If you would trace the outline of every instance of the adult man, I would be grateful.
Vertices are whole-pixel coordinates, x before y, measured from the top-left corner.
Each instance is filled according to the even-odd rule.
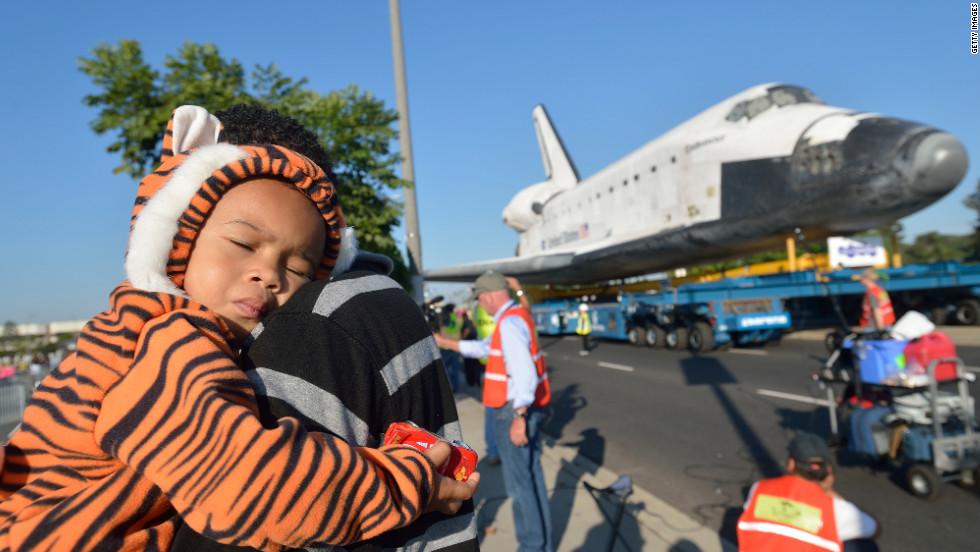
[[[582,337],[582,347],[580,351],[580,355],[588,355],[590,351],[589,340],[589,335],[591,332],[591,322],[587,303],[583,302],[579,304],[579,311],[576,332],[578,334]]]
[[[436,336],[440,346],[453,349],[468,357],[488,357],[483,394],[484,405],[492,411],[495,441],[501,458],[506,491],[512,501],[519,552],[552,552],[554,547],[550,509],[540,458],[541,449],[540,428],[543,417],[543,408],[550,403],[550,391],[545,364],[540,352],[531,314],[525,307],[517,305],[510,297],[508,280],[501,274],[489,271],[477,279],[470,300],[476,299],[481,307],[494,316],[495,329],[488,339],[455,342]]]
[[[833,488],[834,479],[829,450],[823,439],[811,433],[797,435],[789,444],[788,475],[761,480],[752,486],[737,526],[739,550],[744,552],[789,551],[874,551],[879,550],[873,540],[880,536],[881,528],[877,520],[840,496]]]
[[[862,304],[862,312],[859,324],[865,328],[879,332],[887,331],[897,320],[888,294],[877,282],[879,278],[879,272],[872,268],[867,268],[862,272],[861,283],[866,289]]]
[[[493,409],[485,407],[485,423],[484,430],[487,447],[486,461],[489,466],[498,466],[501,462],[494,437],[493,418]],[[495,326],[494,317],[482,307],[478,305],[474,308],[476,324],[477,340],[488,339],[493,333]],[[509,288],[522,306],[530,312],[531,307],[528,296],[523,290],[521,285],[515,277],[505,277]],[[481,376],[481,386],[483,382],[487,357],[482,357],[478,360],[482,365]]]

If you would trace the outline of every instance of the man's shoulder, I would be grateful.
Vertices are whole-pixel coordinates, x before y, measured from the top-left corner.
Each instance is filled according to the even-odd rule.
[[[527,309],[520,305],[513,305],[504,311],[497,322],[498,324],[511,325],[528,328],[533,325],[533,318],[531,314]]]
[[[359,301],[370,299],[373,294],[382,293],[389,297],[405,297],[414,304],[409,294],[394,280],[388,276],[371,270],[355,270],[333,278],[315,281],[308,284],[296,292],[285,305],[278,309],[287,312],[310,312],[326,304],[338,304],[352,300]]]
[[[854,504],[846,499],[841,497],[833,497],[833,503],[835,516],[841,517],[842,516],[851,516],[858,517],[862,512],[862,510]]]

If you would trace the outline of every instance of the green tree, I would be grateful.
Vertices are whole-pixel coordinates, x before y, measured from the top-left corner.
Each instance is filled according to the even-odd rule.
[[[912,244],[904,247],[904,256],[907,263],[928,263],[963,259],[966,255],[966,250],[970,236],[957,236],[943,235],[935,231],[917,236]]]
[[[101,43],[91,51],[91,57],[78,59],[80,71],[89,76],[100,92],[83,97],[84,104],[100,111],[90,125],[97,135],[111,134],[116,138],[107,148],[107,152],[120,155],[121,161],[114,171],[139,179],[157,163],[167,121],[175,107],[186,104],[201,105],[213,113],[240,103],[259,104],[293,117],[318,135],[335,165],[336,184],[347,224],[352,226],[363,249],[387,255],[395,262],[393,277],[407,289],[410,284],[408,268],[392,236],[402,213],[402,205],[391,196],[405,184],[394,172],[400,157],[390,151],[390,144],[397,134],[394,127],[398,114],[368,92],[362,92],[354,85],[324,94],[306,88],[306,78],[295,80],[282,74],[275,65],[257,66],[247,76],[239,60],[225,60],[214,45],[185,42],[174,55],[165,55],[162,74],[144,60],[139,41],[123,40],[116,44]]]
[[[977,212],[977,219],[974,225],[974,232],[968,238],[965,260],[975,262],[980,261],[980,179],[978,179],[977,190],[965,198],[963,202],[967,207]]]

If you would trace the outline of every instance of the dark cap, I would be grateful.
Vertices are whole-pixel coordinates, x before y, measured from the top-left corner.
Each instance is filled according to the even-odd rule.
[[[830,451],[824,439],[812,433],[801,433],[792,439],[788,448],[790,457],[794,459],[797,463],[798,467],[803,469],[812,473],[826,473],[827,465],[831,463]]]
[[[480,293],[504,290],[509,288],[504,275],[492,271],[488,271],[476,279],[474,287],[468,301],[473,301],[477,300]]]

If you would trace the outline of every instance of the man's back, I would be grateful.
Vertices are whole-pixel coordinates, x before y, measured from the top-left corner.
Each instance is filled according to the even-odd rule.
[[[837,533],[834,511],[833,499],[823,491],[818,484],[794,475],[785,475],[759,481],[751,490],[745,509],[739,518],[737,527],[740,550],[756,552],[790,550],[806,551],[839,550],[841,545]]]
[[[243,354],[243,367],[254,388],[263,423],[274,425],[277,419],[288,416],[299,419],[306,430],[332,433],[357,446],[379,447],[382,434],[391,422],[410,420],[451,440],[462,438],[457,411],[438,349],[422,313],[411,297],[394,280],[383,274],[383,268],[356,262],[352,271],[332,279],[310,283],[264,321]],[[479,550],[472,500],[466,501],[457,515],[449,517],[437,512],[426,514],[409,526],[345,548],[349,550],[411,549],[420,543],[440,541],[438,550],[455,545],[454,550]],[[180,544],[201,546],[199,539],[182,531]],[[234,550],[210,542],[207,550]]]

